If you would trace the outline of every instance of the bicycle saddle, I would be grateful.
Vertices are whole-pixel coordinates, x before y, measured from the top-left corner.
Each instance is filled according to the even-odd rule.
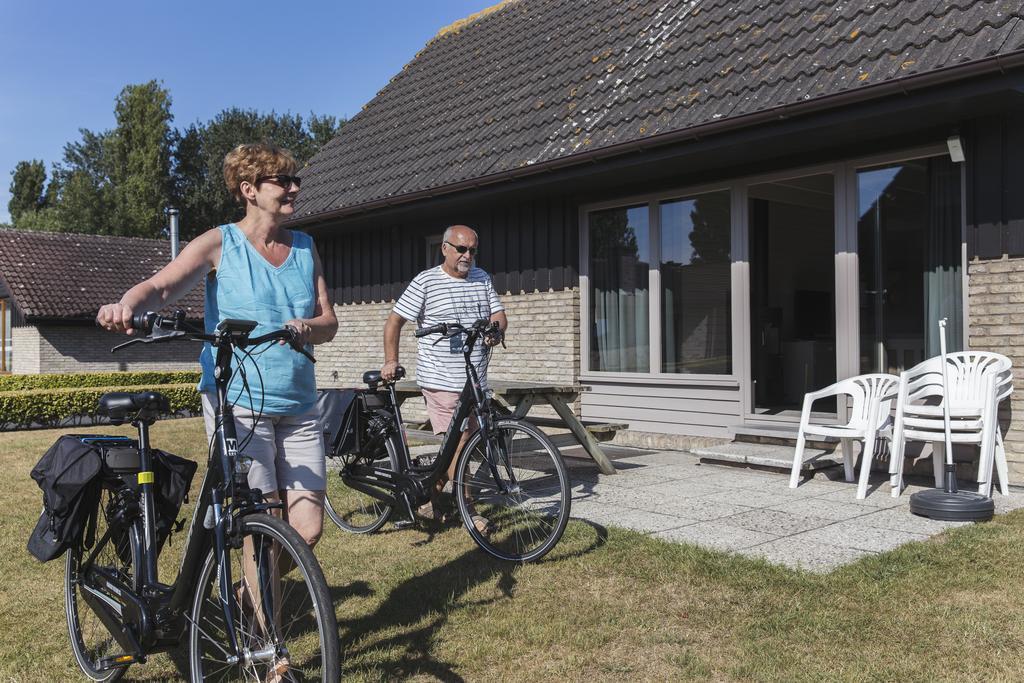
[[[102,395],[98,402],[97,414],[109,417],[112,424],[122,424],[129,413],[138,413],[141,419],[151,419],[162,412],[170,412],[170,403],[165,395],[152,391],[136,393],[120,392],[112,392]]]
[[[380,385],[382,380],[380,370],[372,370],[364,372],[362,379],[370,388],[375,388]],[[406,373],[404,367],[399,365],[396,369],[394,381],[398,381],[404,377]]]

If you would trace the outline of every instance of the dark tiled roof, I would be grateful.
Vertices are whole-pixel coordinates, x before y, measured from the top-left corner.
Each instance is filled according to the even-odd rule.
[[[168,241],[107,236],[0,229],[0,277],[27,320],[44,318],[86,320],[92,319],[101,305],[117,301],[132,286],[152,276],[170,260],[170,245]],[[201,319],[203,312],[203,287],[201,283],[174,307],[184,309],[190,319]]]
[[[655,143],[660,135],[695,129],[841,93],[858,93],[865,98],[881,90],[870,86],[916,77],[1024,50],[1024,11],[1021,0],[881,0],[870,2],[835,0],[508,0],[494,11],[434,39],[310,161],[298,206],[298,218],[364,205],[489,178],[517,169],[573,162],[573,155],[646,140]]]

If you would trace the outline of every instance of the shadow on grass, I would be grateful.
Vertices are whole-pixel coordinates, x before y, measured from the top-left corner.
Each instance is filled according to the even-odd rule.
[[[493,582],[503,599],[514,599],[519,565],[495,560],[479,549],[473,549],[422,575],[411,578],[394,589],[373,613],[339,623],[344,661],[375,651],[399,650],[399,655],[365,666],[374,668],[373,675],[383,680],[404,679],[419,675],[431,676],[439,681],[464,681],[455,669],[457,665],[437,658],[433,652],[437,634],[455,611],[496,604],[499,597],[465,603],[462,599],[478,586]],[[535,564],[548,565],[591,553],[606,543],[608,532],[603,526],[575,519],[563,539],[547,556]],[[365,595],[373,591],[367,586],[355,586],[331,587],[331,597],[335,604],[352,595]],[[425,621],[419,627],[378,640],[374,639],[375,634],[393,632]],[[354,649],[345,645],[358,642],[364,643]]]

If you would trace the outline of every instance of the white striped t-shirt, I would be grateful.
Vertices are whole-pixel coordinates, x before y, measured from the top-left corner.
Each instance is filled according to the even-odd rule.
[[[466,278],[456,278],[445,273],[440,265],[419,273],[410,283],[393,308],[396,314],[409,321],[416,322],[419,327],[427,327],[441,323],[459,323],[467,327],[480,319],[488,319],[494,314],[504,310],[495,292],[489,275],[480,268],[472,267]],[[440,334],[433,334],[418,339],[416,380],[420,387],[440,390],[461,392],[467,379],[461,346],[454,353],[451,341],[443,339],[439,342]],[[472,359],[485,389],[487,364],[482,342],[475,346]]]

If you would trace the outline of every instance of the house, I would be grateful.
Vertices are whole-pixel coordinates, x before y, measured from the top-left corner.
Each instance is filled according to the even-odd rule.
[[[342,326],[318,367],[323,379],[350,381],[381,362],[380,329],[391,303],[415,272],[436,261],[439,236],[448,223],[469,223],[481,234],[480,266],[491,272],[510,313],[509,351],[496,357],[491,372],[506,378],[578,381],[591,387],[578,405],[583,418],[625,422],[636,442],[691,442],[747,434],[793,433],[804,392],[862,372],[897,371],[938,352],[938,320],[949,320],[949,347],[998,350],[1024,369],[1024,74],[1024,6],[1016,1],[845,3],[784,0],[697,1],[693,0],[508,0],[439,33],[308,163],[293,225],[315,235]],[[1002,417],[1017,482],[1024,473],[1023,394],[1016,392]],[[411,365],[411,343],[402,355]]]
[[[144,347],[137,345],[112,354],[110,348],[127,340],[124,336],[108,332],[96,326],[95,315],[101,305],[118,301],[127,289],[153,275],[170,260],[170,245],[168,241],[122,237],[0,229],[0,312],[3,316],[2,337],[4,351],[1,371],[21,374],[129,370],[172,370],[197,368],[198,346],[185,344],[167,344]],[[201,321],[203,313],[203,289],[199,285],[178,304],[192,320]]]

